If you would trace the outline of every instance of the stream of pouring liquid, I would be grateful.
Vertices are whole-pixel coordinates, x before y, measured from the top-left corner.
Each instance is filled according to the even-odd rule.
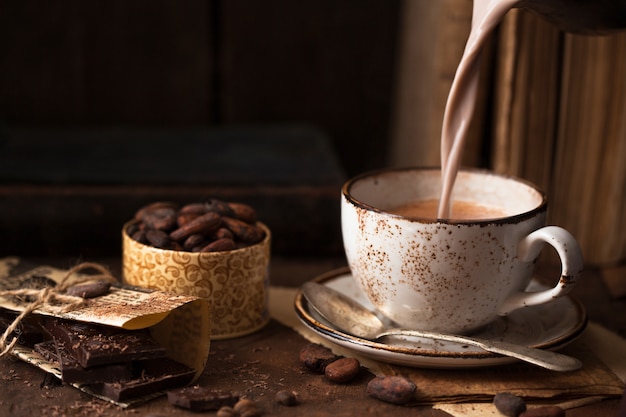
[[[451,195],[459,168],[470,122],[474,111],[479,79],[482,48],[485,41],[493,30],[501,21],[509,10],[517,4],[520,0],[474,0],[472,22],[471,29],[462,58],[456,72],[449,94],[444,113],[441,142],[441,154],[442,188],[438,210],[438,219],[450,219],[451,202]]]

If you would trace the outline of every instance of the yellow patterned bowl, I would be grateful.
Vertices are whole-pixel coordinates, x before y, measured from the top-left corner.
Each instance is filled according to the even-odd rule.
[[[122,232],[123,244],[123,277],[125,282],[131,285],[205,298],[209,300],[211,311],[211,339],[224,339],[245,335],[259,330],[269,322],[268,303],[269,269],[271,234],[266,225],[257,223],[265,232],[265,238],[259,243],[243,248],[230,251],[201,253],[160,249],[137,242],[128,235],[127,230],[132,221],[124,225]]]

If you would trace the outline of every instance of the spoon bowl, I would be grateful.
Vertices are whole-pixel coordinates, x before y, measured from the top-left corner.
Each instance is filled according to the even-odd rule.
[[[424,338],[451,342],[475,346],[487,351],[514,358],[548,369],[556,371],[570,371],[579,369],[582,365],[578,359],[548,350],[543,350],[496,340],[485,340],[467,336],[455,335],[409,329],[390,328],[374,313],[355,301],[341,293],[329,287],[313,282],[307,282],[302,287],[302,294],[312,308],[326,320],[345,333],[368,340],[376,340],[388,336],[403,336]]]

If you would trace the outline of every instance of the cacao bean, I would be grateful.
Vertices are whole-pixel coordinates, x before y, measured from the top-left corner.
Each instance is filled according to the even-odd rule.
[[[283,405],[288,406],[294,406],[298,404],[297,396],[296,395],[293,391],[281,390],[275,394],[275,398],[277,402]]]
[[[162,201],[154,202],[146,205],[137,210],[134,217],[138,221],[142,221],[145,213],[156,210],[164,208],[169,208],[175,210],[179,207],[175,202]]]
[[[224,226],[230,230],[234,235],[238,239],[244,242],[249,243],[258,243],[264,238],[264,234],[263,230],[253,225],[248,224],[240,220],[230,217],[223,217],[222,219]]]
[[[204,251],[221,252],[244,248],[261,241],[265,236],[265,230],[256,225],[256,212],[251,206],[241,203],[227,202],[212,198],[205,203],[192,203],[181,206],[172,202],[156,202],[141,207],[135,214],[135,222],[129,224],[125,232],[129,236],[138,242],[158,248],[171,250],[197,252]]]
[[[202,248],[199,252],[217,252],[228,251],[236,249],[236,244],[232,239],[225,238],[219,239],[209,243]]]
[[[299,355],[300,362],[306,366],[309,369],[316,373],[323,374],[327,365],[341,357],[336,355],[329,349],[321,345],[313,343],[310,343],[302,348]]]
[[[131,223],[127,226],[126,233],[130,236],[132,237],[134,234],[140,231],[140,225],[142,225],[142,223],[136,221],[136,222]]]
[[[156,229],[152,230],[148,230],[146,233],[146,238],[149,243],[153,246],[157,248],[165,249],[169,249],[171,245],[172,241],[169,235],[165,232],[161,230]]]
[[[232,407],[227,406],[223,406],[217,411],[216,416],[217,417],[239,417],[237,412],[234,411]]]
[[[360,370],[360,362],[354,358],[340,358],[327,365],[325,368],[325,374],[326,378],[333,382],[342,383],[348,382],[356,377]]]
[[[526,411],[526,404],[524,400],[520,397],[510,393],[503,392],[497,394],[494,396],[493,403],[498,411],[502,414],[508,417],[519,417],[522,412]]]
[[[234,235],[229,229],[222,227],[217,230],[213,236],[214,239],[218,239],[227,238],[234,240],[235,236]]]
[[[257,404],[253,401],[245,398],[240,400],[233,406],[233,410],[241,417],[258,417],[262,415],[262,414],[258,408]]]
[[[204,236],[200,234],[194,234],[185,239],[185,240],[183,244],[183,248],[186,250],[191,250],[195,247],[198,247],[200,249],[206,245],[206,240]]]
[[[131,235],[131,238],[136,241],[143,244],[147,244],[149,243],[146,237],[146,232],[142,230],[139,230],[137,231]]]
[[[377,377],[369,381],[367,388],[367,393],[372,397],[389,403],[398,404],[405,404],[412,400],[417,386],[410,380],[406,378],[398,376],[384,376],[382,377]]]
[[[205,204],[208,211],[217,213],[221,216],[235,217],[235,213],[228,203],[221,200],[215,199],[211,199]]]
[[[182,241],[190,236],[194,234],[201,234],[206,235],[217,229],[221,223],[221,219],[219,215],[212,212],[210,212],[196,218],[183,226],[180,227],[170,233],[170,238],[176,241]]]
[[[179,213],[177,216],[177,222],[178,228],[187,224],[191,221],[205,213]]]
[[[149,228],[165,231],[170,231],[177,227],[177,213],[175,209],[170,207],[160,207],[155,209],[146,211],[141,218],[142,222]]]
[[[74,285],[70,287],[66,290],[66,294],[69,295],[79,297],[86,299],[98,297],[99,296],[108,294],[110,289],[111,283],[106,281],[98,280]]]
[[[250,206],[246,204],[241,203],[229,202],[228,204],[234,214],[234,217],[247,223],[252,225],[256,224],[257,219],[257,215],[255,210]]]
[[[182,207],[179,211],[180,214],[195,214],[200,215],[205,214],[209,211],[204,203],[191,203]]]

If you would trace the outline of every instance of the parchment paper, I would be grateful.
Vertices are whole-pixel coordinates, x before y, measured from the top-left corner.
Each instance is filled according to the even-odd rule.
[[[201,298],[147,290],[117,286],[113,286],[108,294],[95,298],[86,300],[84,305],[77,309],[64,313],[52,313],[44,309],[36,309],[32,314],[51,315],[61,318],[122,328],[130,330],[149,329],[152,337],[166,349],[169,357],[196,370],[194,381],[202,374],[208,359],[210,344],[210,318],[208,302]],[[26,287],[34,282],[48,279],[58,283],[66,276],[67,271],[47,266],[39,266],[25,271],[18,258],[13,257],[0,259],[0,291]],[[19,358],[61,378],[61,373],[59,369],[28,347],[17,345],[12,353]],[[0,297],[0,307],[19,312],[23,311],[29,305],[29,301],[14,296]],[[122,407],[149,399],[144,397],[128,403],[116,403]],[[77,388],[94,395],[87,387],[76,384]]]

